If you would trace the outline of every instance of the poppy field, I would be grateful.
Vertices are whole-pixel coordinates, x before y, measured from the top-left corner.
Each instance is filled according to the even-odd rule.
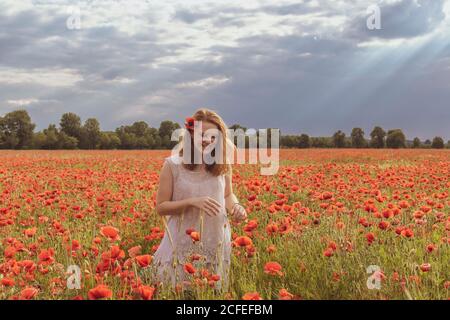
[[[191,280],[189,292],[162,287],[150,280],[152,257],[164,233],[164,223],[154,210],[160,167],[170,151],[0,151],[0,299],[328,299],[450,299],[450,152],[446,150],[392,150],[320,149],[298,150],[282,150],[278,175],[261,176],[257,165],[236,165],[233,169],[234,192],[248,211],[248,220],[232,224],[233,248],[229,290],[223,292],[214,289],[219,276],[207,272],[195,258],[183,267]],[[185,233],[196,241],[197,231]]]

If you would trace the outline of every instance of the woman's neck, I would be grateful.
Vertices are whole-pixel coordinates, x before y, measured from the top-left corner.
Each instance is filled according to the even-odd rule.
[[[195,171],[204,171],[206,168],[206,166],[203,162],[202,164],[198,164],[195,169]]]

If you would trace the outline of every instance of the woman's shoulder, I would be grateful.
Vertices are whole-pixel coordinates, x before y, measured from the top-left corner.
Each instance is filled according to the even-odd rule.
[[[165,158],[164,161],[165,165],[169,165],[168,166],[172,172],[172,173],[175,177],[178,176],[179,168],[181,167],[182,163],[182,157],[176,154],[171,154],[171,155]]]
[[[182,157],[177,154],[171,154],[171,155],[165,158],[165,161],[169,163],[171,165],[181,165],[182,163]]]
[[[176,155],[177,154],[173,154],[169,156],[164,158],[164,166],[168,167],[172,174],[175,180],[178,177],[180,169],[181,164],[181,157]]]

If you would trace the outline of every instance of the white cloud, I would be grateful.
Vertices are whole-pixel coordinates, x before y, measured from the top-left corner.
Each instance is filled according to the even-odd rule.
[[[7,84],[37,84],[49,87],[63,87],[72,86],[83,79],[81,75],[76,70],[70,69],[49,69],[45,68],[39,69],[21,69],[0,67],[0,83]]]
[[[14,106],[18,107],[27,106],[31,104],[39,102],[39,99],[35,98],[29,98],[27,99],[9,100],[7,100],[7,103]]]
[[[223,84],[231,80],[230,79],[230,78],[222,76],[218,76],[216,77],[210,77],[198,80],[187,82],[180,83],[176,85],[175,84],[175,88],[202,88],[206,89],[211,87],[215,87]]]

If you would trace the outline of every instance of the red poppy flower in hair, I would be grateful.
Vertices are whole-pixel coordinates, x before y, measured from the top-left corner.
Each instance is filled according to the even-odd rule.
[[[192,117],[187,117],[185,120],[185,128],[189,130],[193,130],[194,129],[194,125],[195,119]]]

